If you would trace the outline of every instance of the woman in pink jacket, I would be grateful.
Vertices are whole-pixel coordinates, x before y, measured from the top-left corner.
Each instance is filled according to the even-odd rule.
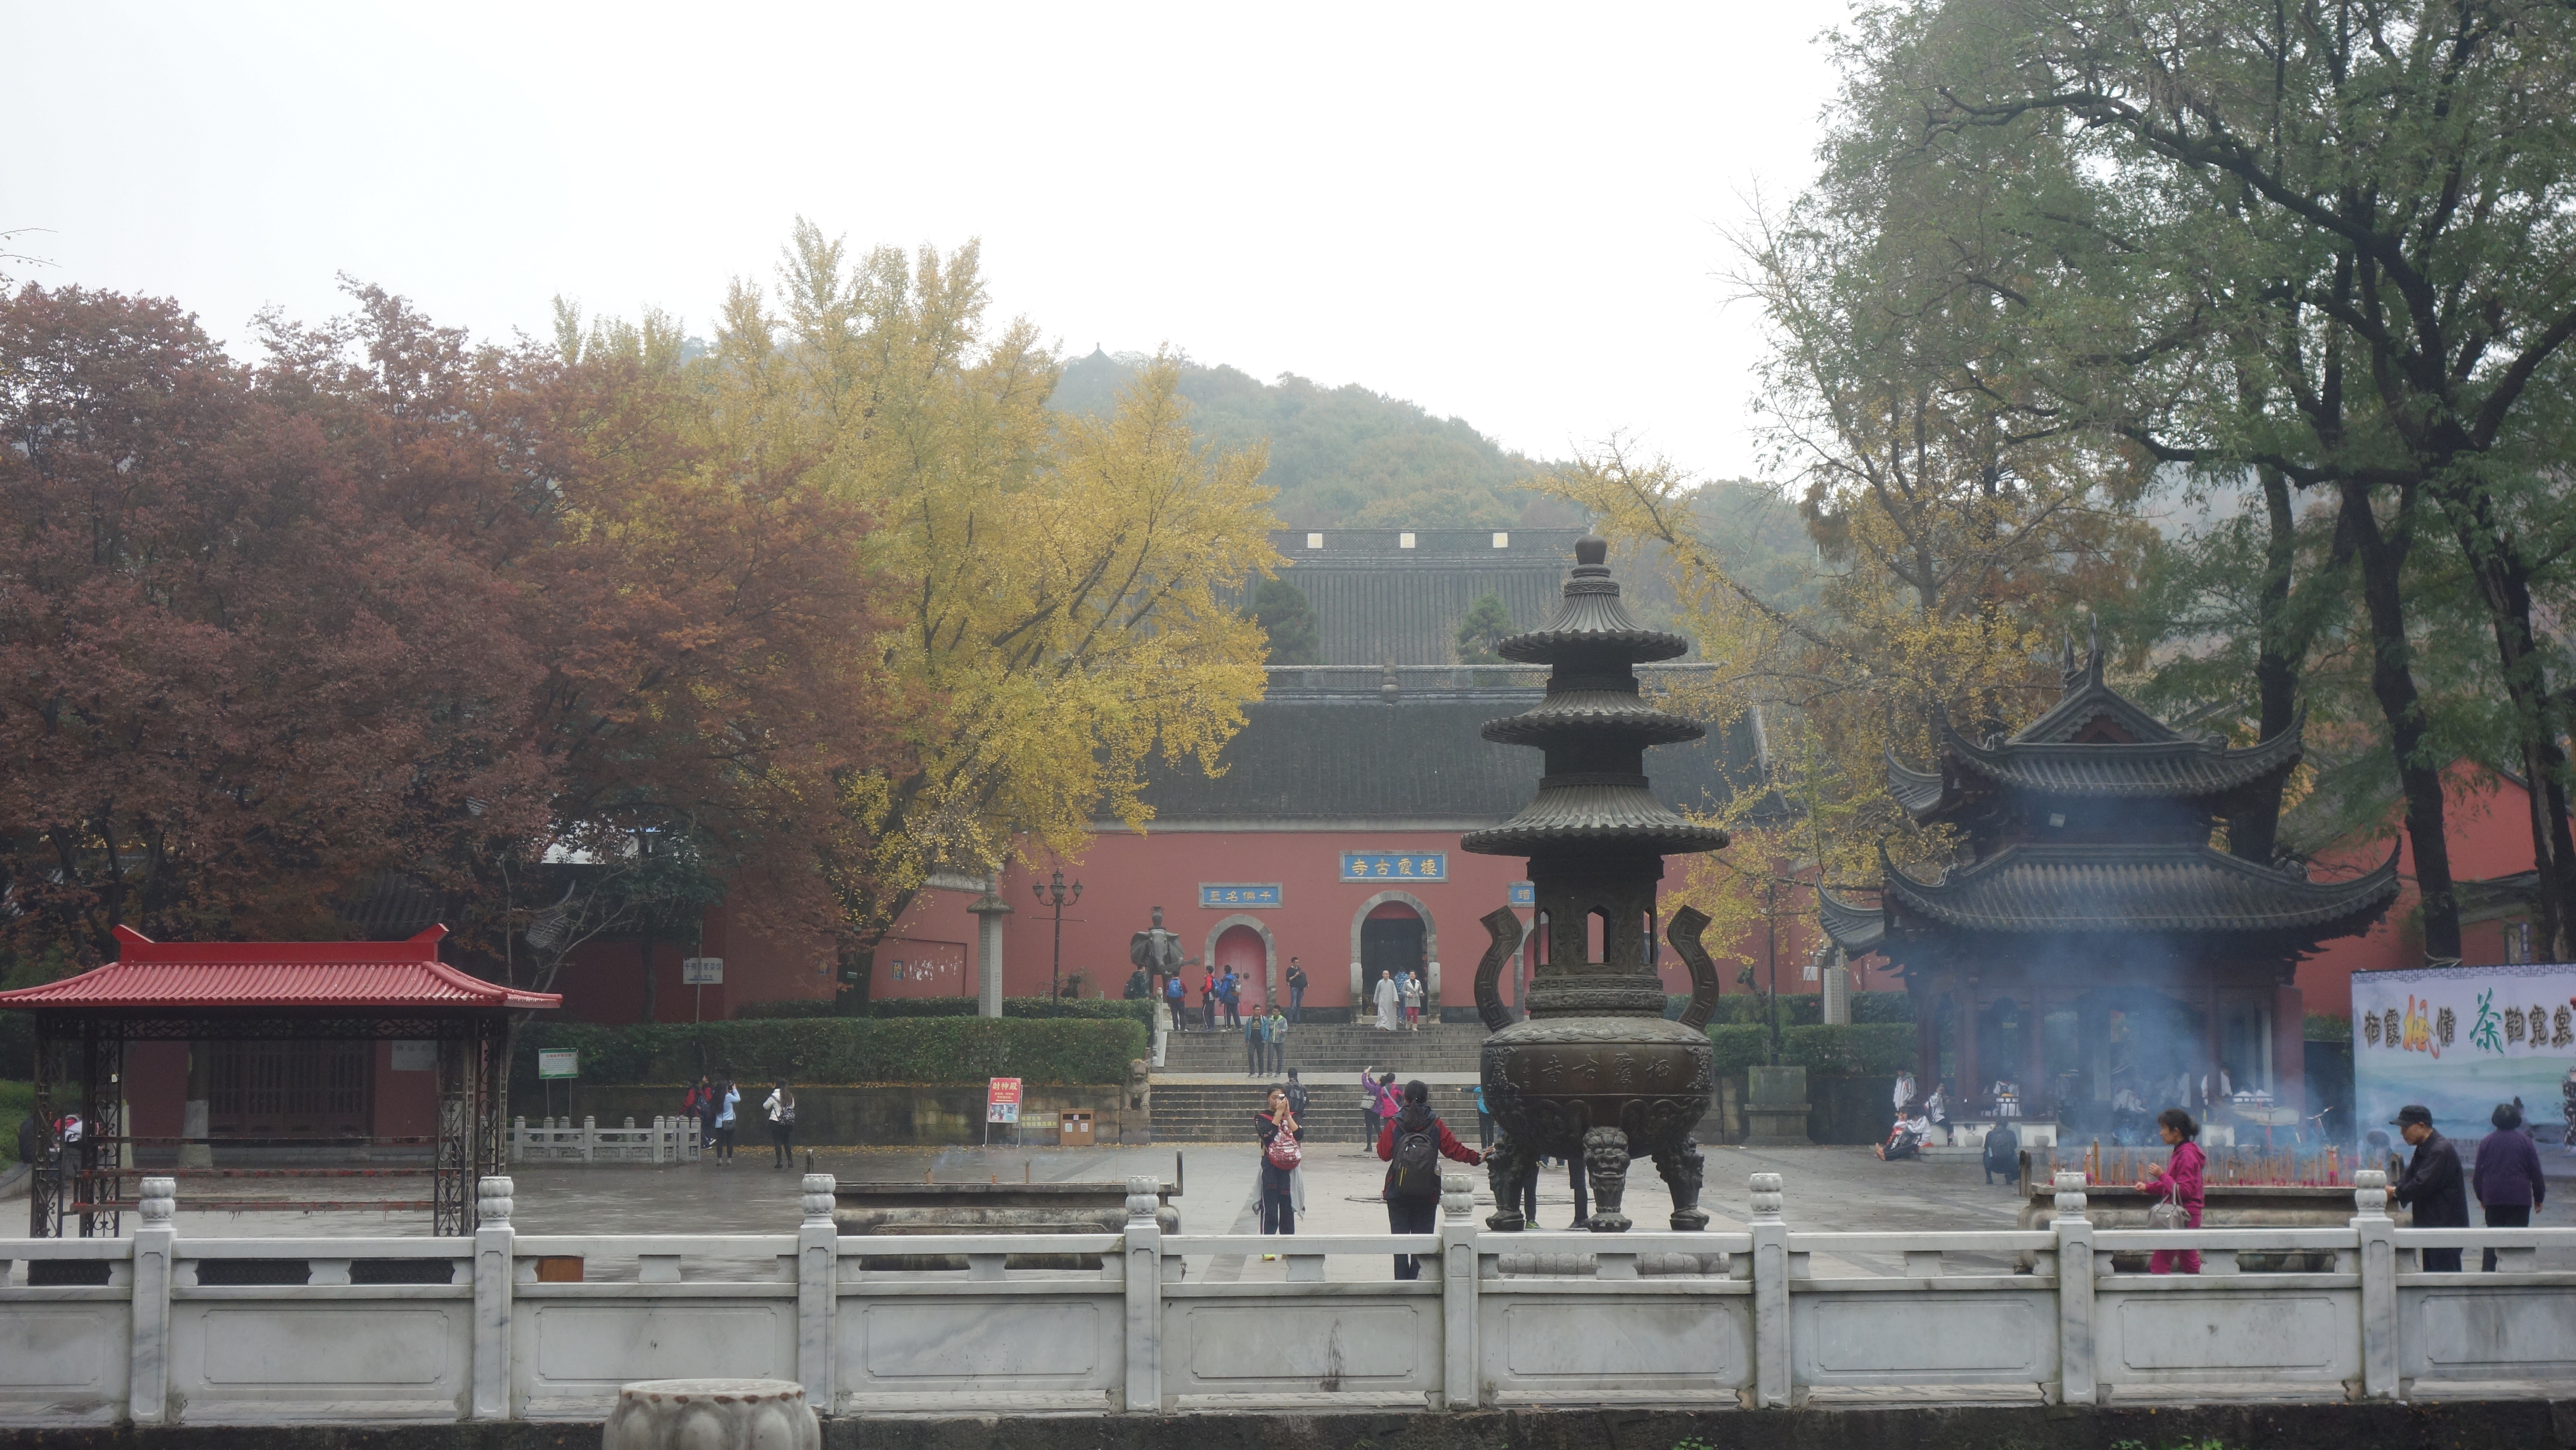
[[[2167,1166],[2150,1165],[2138,1189],[2155,1199],[2171,1199],[2182,1208],[2188,1228],[2201,1227],[2204,1204],[2204,1179],[2205,1155],[2196,1141],[2200,1126],[2181,1108],[2168,1108],[2157,1117],[2160,1137],[2174,1148]],[[2156,1250],[2149,1261],[2151,1274],[2169,1274],[2178,1255],[2182,1274],[2196,1275],[2201,1272],[2201,1258],[2197,1250]]]

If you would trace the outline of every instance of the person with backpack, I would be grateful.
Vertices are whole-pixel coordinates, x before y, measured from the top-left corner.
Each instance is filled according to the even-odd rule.
[[[1213,968],[1202,968],[1201,1003],[1205,1030],[1214,1031],[1217,1025],[1216,1018],[1219,1003],[1217,993],[1217,978]]]
[[[1229,967],[1219,981],[1218,990],[1226,1015],[1227,1026],[1241,1026],[1240,1001],[1242,979]]]
[[[1165,981],[1163,998],[1177,1029],[1186,1030],[1188,1019],[1186,1000],[1186,985],[1182,977],[1176,972]]]
[[[1423,1234],[1435,1231],[1441,1192],[1440,1158],[1446,1157],[1473,1167],[1483,1161],[1481,1153],[1463,1146],[1430,1108],[1428,1085],[1417,1078],[1404,1085],[1400,1107],[1379,1133],[1377,1155],[1389,1164],[1382,1193],[1388,1207],[1391,1234]],[[1395,1255],[1395,1278],[1401,1281],[1420,1278],[1420,1255]]]
[[[711,1079],[703,1073],[684,1101],[684,1113],[693,1120],[702,1154],[714,1146],[716,1135],[716,1121],[720,1106]]]
[[[775,1156],[772,1170],[788,1167],[792,1162],[792,1134],[796,1119],[796,1100],[784,1077],[777,1079],[772,1093],[764,1101],[763,1106],[769,1119]]]
[[[1983,1142],[1983,1163],[1987,1183],[1991,1184],[1998,1173],[2004,1175],[2008,1187],[2019,1189],[2019,1143],[2016,1130],[2008,1123],[2000,1122],[1986,1133]]]
[[[1302,1002],[1309,980],[1297,957],[1292,955],[1285,977],[1290,996],[1287,1016],[1291,1024],[1302,1023]]]
[[[1299,1122],[1285,1088],[1273,1088],[1268,1095],[1266,1110],[1255,1114],[1257,1134],[1263,1147],[1260,1168],[1260,1234],[1295,1234],[1295,1176],[1302,1159],[1302,1144],[1306,1130]],[[1264,1254],[1265,1262],[1277,1256]]]
[[[1308,1089],[1301,1083],[1297,1069],[1288,1069],[1286,1075],[1287,1079],[1284,1089],[1290,1110],[1302,1120],[1306,1112],[1309,1099]]]

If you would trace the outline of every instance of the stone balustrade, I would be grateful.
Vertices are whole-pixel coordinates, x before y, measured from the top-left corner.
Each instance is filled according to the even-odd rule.
[[[2384,1179],[2365,1173],[2350,1223],[2333,1227],[2114,1232],[2088,1223],[2081,1177],[2061,1174],[2051,1223],[2011,1232],[1813,1233],[1793,1229],[1778,1175],[1753,1175],[1743,1230],[1693,1233],[1493,1233],[1474,1223],[1468,1181],[1451,1177],[1436,1234],[1278,1237],[1164,1234],[1152,1180],[1131,1183],[1124,1233],[917,1237],[907,1247],[965,1260],[964,1272],[878,1272],[861,1267],[872,1243],[836,1234],[830,1176],[808,1174],[792,1235],[542,1236],[515,1231],[510,1180],[484,1179],[472,1238],[179,1239],[172,1230],[169,1179],[146,1178],[139,1225],[129,1239],[0,1240],[0,1259],[26,1261],[0,1288],[0,1423],[240,1424],[603,1419],[632,1382],[686,1377],[793,1381],[823,1413],[1178,1410],[1197,1406],[1796,1405],[1818,1390],[2021,1392],[2066,1402],[2188,1395],[2246,1384],[2388,1400],[2434,1385],[2449,1393],[2543,1394],[2576,1364],[2576,1273],[2536,1268],[2539,1250],[2576,1248],[2576,1229],[2400,1230],[2384,1214]],[[2188,1245],[2208,1261],[2199,1277],[2117,1274],[2113,1254]],[[2494,1247],[2504,1260],[2496,1274],[2417,1272],[2419,1249]],[[2292,1250],[2333,1265],[2330,1272],[2236,1273],[2238,1254]],[[1207,1268],[1282,1253],[1285,1281],[1239,1282]],[[1098,1270],[1010,1269],[1013,1253],[1097,1254]],[[540,1280],[538,1259],[583,1259],[580,1282]],[[1386,1278],[1396,1253],[1426,1256],[1419,1281]],[[1365,1256],[1364,1278],[1328,1270],[1347,1256]]]
[[[697,1162],[701,1152],[701,1127],[694,1118],[660,1115],[641,1127],[629,1116],[621,1127],[600,1128],[594,1117],[586,1115],[577,1128],[567,1119],[545,1119],[531,1127],[524,1117],[514,1118],[506,1134],[508,1162],[634,1162],[655,1164]]]

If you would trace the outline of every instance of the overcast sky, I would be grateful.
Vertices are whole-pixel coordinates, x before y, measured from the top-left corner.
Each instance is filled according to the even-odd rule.
[[[1725,239],[1754,187],[1784,199],[1802,186],[1831,74],[1815,36],[1844,15],[1842,3],[1507,7],[1488,4],[949,6],[148,5],[0,0],[7,145],[0,149],[0,229],[39,228],[10,247],[53,263],[4,269],[25,279],[175,295],[237,349],[263,305],[314,319],[337,310],[342,271],[410,296],[441,322],[543,333],[558,292],[599,312],[661,304],[702,333],[729,276],[767,278],[799,213],[860,246],[981,240],[998,314],[1025,313],[1070,353],[1173,346],[1266,377],[1285,371],[1404,396],[1541,457],[1623,430],[1701,474],[1732,477],[1756,466],[1745,414],[1757,320],[1725,299]]]

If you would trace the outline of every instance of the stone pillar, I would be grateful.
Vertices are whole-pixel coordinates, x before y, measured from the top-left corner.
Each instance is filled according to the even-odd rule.
[[[1349,965],[1350,999],[1353,1024],[1364,1024],[1373,1008],[1363,995],[1363,963],[1355,959]]]
[[[2047,1070],[2045,1027],[2047,1013],[2043,998],[2033,983],[2022,1006],[2024,1062],[2022,1068],[2024,1114],[2034,1117],[2056,1117],[2052,1085]]]
[[[1792,1399],[1790,1272],[1786,1225],[1782,1217],[1784,1199],[1781,1174],[1756,1172],[1749,1178],[1754,1322],[1752,1408],[1787,1407]]]
[[[818,1404],[827,1409],[835,1404],[838,1232],[834,1221],[835,1179],[832,1174],[810,1173],[803,1176],[797,1264],[798,1300],[798,1342],[797,1371],[809,1408]]]
[[[1161,1409],[1161,1339],[1163,1262],[1158,1218],[1159,1180],[1150,1176],[1132,1176],[1127,1180],[1123,1256],[1125,1315],[1124,1409],[1132,1413],[1156,1413]]]
[[[997,1019],[1003,1015],[1003,960],[1004,918],[1013,913],[1013,908],[999,897],[996,886],[997,878],[988,877],[984,894],[967,908],[978,917],[977,975],[979,1000],[978,1015]]]
[[[2096,1280],[2092,1228],[2086,1213],[2085,1175],[2077,1171],[2058,1171],[2054,1176],[2056,1214],[2050,1225],[2057,1238],[2056,1261],[2059,1320],[2060,1375],[2057,1398],[2061,1404],[2081,1405],[2100,1399],[2095,1345],[2094,1312]]]
[[[1851,995],[1850,972],[1837,951],[1835,963],[1822,968],[1822,1021],[1829,1025],[1848,1025],[1851,1021]]]
[[[1442,972],[1440,963],[1436,957],[1427,960],[1425,975],[1425,1020],[1435,1023],[1440,1020],[1439,1011],[1443,1000],[1441,994]]]
[[[821,1450],[820,1427],[802,1385],[791,1381],[744,1379],[647,1380],[623,1386],[603,1430],[602,1450]]]
[[[139,1206],[141,1221],[133,1236],[130,1361],[128,1416],[135,1425],[156,1425],[166,1421],[168,1404],[168,1356],[174,1234],[175,1178],[155,1176],[142,1180]]]
[[[1474,1409],[1480,1402],[1477,1329],[1478,1264],[1472,1178],[1463,1173],[1443,1174],[1442,1218],[1440,1223],[1442,1280],[1443,1404],[1448,1409]]]
[[[199,1140],[210,1137],[211,1056],[212,1042],[193,1038],[188,1044],[187,1076],[181,1128],[182,1139]],[[211,1143],[188,1141],[180,1144],[176,1163],[181,1168],[213,1167]]]
[[[2362,1370],[2360,1389],[2362,1397],[2373,1399],[2399,1398],[2397,1264],[2393,1222],[2386,1212],[2387,1176],[2383,1170],[2363,1169],[2355,1172],[2355,1215],[2351,1222],[2356,1233]]]
[[[477,1184],[477,1223],[472,1264],[473,1310],[471,1374],[472,1417],[479,1420],[511,1419],[513,1254],[514,1181],[508,1176],[482,1177]]]

